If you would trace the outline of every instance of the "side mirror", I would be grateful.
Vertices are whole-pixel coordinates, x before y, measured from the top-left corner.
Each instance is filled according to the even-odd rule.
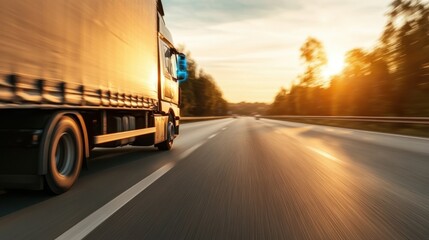
[[[177,67],[178,65],[177,72],[177,77],[179,84],[185,82],[188,78],[187,61],[186,57],[183,53],[179,53],[177,59]]]

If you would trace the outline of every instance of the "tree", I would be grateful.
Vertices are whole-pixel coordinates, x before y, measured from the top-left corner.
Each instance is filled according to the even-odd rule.
[[[268,114],[273,115],[279,115],[288,114],[287,107],[289,105],[290,105],[288,101],[289,94],[288,94],[286,89],[282,87],[279,91],[276,96],[273,104],[271,104],[269,111],[268,109]]]
[[[394,99],[393,96],[394,82],[391,74],[389,70],[388,64],[386,60],[382,58],[382,53],[379,49],[375,49],[372,53],[368,54],[367,58],[369,62],[369,74],[371,94],[371,98],[369,101],[370,108],[369,115],[392,115],[392,103]]]
[[[189,52],[187,52],[188,64],[188,70],[189,76],[188,80],[180,85],[182,100],[182,114],[185,116],[207,116],[226,115],[228,112],[228,102],[223,98],[223,94],[216,84],[212,76],[201,69],[198,69],[198,65]]]
[[[429,80],[428,68],[429,62],[429,10],[428,3],[423,3],[418,0],[396,0],[392,2],[388,15],[389,20],[381,39],[381,47],[384,53],[383,57],[387,62],[394,79],[393,91],[394,111],[396,115],[404,115],[429,114],[429,109],[428,99],[429,94],[428,90]]]
[[[385,27],[378,44],[374,49],[366,50],[355,48],[346,53],[346,64],[341,74],[332,78],[329,88],[323,88],[320,82],[320,71],[326,63],[326,56],[321,42],[314,38],[309,37],[300,49],[302,59],[306,68],[304,73],[299,77],[300,83],[291,87],[289,92],[283,89],[278,93],[272,106],[273,112],[280,112],[286,114],[313,115],[323,115],[327,114],[340,115],[366,115],[429,116],[429,3],[418,0],[393,0],[388,13],[389,20]]]
[[[300,85],[309,87],[321,85],[320,78],[321,71],[323,67],[327,64],[327,60],[325,51],[323,45],[320,41],[313,37],[309,37],[300,49],[301,53],[301,58],[306,66],[305,73],[301,76],[301,80]]]

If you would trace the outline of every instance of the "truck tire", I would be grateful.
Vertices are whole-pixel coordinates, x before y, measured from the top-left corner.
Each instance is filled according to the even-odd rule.
[[[172,116],[170,114],[169,120],[167,126],[167,140],[156,145],[160,151],[167,151],[171,149],[174,141],[175,135],[175,127],[174,125]]]
[[[48,171],[45,177],[48,192],[55,194],[60,194],[65,192],[70,189],[77,179],[82,168],[83,156],[83,141],[81,132],[79,126],[74,119],[68,116],[62,116],[56,125],[48,141],[49,151],[47,157],[47,169]]]

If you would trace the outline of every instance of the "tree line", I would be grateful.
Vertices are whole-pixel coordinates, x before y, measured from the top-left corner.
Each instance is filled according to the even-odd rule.
[[[234,114],[241,115],[246,115],[248,116],[258,114],[265,114],[269,106],[268,104],[260,102],[252,102],[254,103],[248,102],[241,102],[237,103],[229,103],[228,107],[230,112]]]
[[[345,59],[345,66],[341,73],[331,78],[328,85],[322,81],[321,73],[328,61],[322,42],[315,38],[309,37],[302,46],[300,50],[305,70],[298,78],[298,82],[289,89],[282,88],[277,94],[267,113],[275,115],[318,115],[395,116],[429,116],[429,5],[419,0],[394,0],[390,5],[388,12],[388,20],[377,44],[373,49],[367,50],[356,48],[347,52]]]
[[[192,58],[190,52],[187,53],[188,63],[188,70],[189,76],[188,80],[180,85],[181,93],[181,110],[183,116],[219,116],[226,115],[228,111],[228,102],[223,98],[223,94],[216,84],[212,76],[199,68],[195,60]]]

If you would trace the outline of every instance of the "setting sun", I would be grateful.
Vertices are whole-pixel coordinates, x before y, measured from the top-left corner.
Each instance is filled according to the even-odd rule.
[[[335,75],[340,73],[343,70],[344,66],[344,57],[340,55],[328,55],[328,62],[326,66],[324,68],[322,72],[323,77],[326,82],[329,82],[331,77]]]

